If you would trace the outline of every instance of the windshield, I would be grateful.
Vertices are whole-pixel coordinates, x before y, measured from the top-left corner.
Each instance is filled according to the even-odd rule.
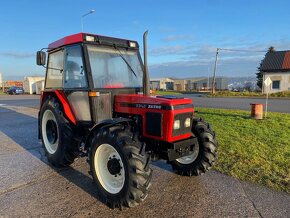
[[[142,87],[142,83],[143,73],[142,66],[139,60],[137,51],[128,51],[123,49],[107,48],[102,48],[94,46],[89,45],[88,48],[89,57],[92,73],[94,84],[94,88],[133,88]]]

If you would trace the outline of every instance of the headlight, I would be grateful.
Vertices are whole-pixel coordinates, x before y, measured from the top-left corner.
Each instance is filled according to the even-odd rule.
[[[180,120],[175,120],[174,122],[173,129],[175,130],[180,129]]]
[[[86,35],[85,38],[86,41],[93,42],[95,41],[95,37],[94,36]]]
[[[191,123],[191,119],[190,118],[186,118],[185,122],[184,123],[185,128],[186,127],[190,127]]]
[[[138,47],[137,46],[136,42],[134,42],[130,41],[129,44],[130,47],[134,48]]]

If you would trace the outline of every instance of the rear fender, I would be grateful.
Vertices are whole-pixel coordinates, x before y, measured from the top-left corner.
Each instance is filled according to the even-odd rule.
[[[56,90],[54,91],[56,95],[60,101],[63,107],[65,115],[75,126],[76,124],[76,118],[71,108],[68,100],[63,91],[59,90]]]
[[[65,95],[63,91],[59,90],[56,90],[52,91],[45,91],[41,93],[40,100],[40,110],[38,114],[38,136],[40,139],[40,112],[43,104],[47,98],[48,96],[52,96],[58,99],[61,104],[63,108],[65,117],[72,123],[75,125],[76,125],[76,118]]]

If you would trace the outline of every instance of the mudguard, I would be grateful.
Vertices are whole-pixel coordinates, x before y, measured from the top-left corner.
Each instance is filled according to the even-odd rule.
[[[95,130],[100,129],[100,130],[104,128],[107,128],[113,126],[117,124],[124,123],[129,123],[133,122],[133,120],[126,118],[113,118],[111,119],[103,120],[103,121],[99,123],[94,125],[90,130],[90,131],[85,140],[85,144],[86,148],[88,145],[88,141],[92,135]]]

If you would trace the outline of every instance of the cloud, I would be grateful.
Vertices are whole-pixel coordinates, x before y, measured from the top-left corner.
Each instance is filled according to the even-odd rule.
[[[1,52],[0,55],[6,57],[19,58],[23,59],[21,58],[28,58],[35,57],[35,53],[27,52]]]
[[[182,41],[187,40],[187,41],[191,41],[195,38],[191,35],[170,35],[166,37],[161,40],[165,42]]]
[[[159,31],[162,33],[166,33],[175,32],[176,30],[177,29],[173,27],[169,27],[161,26],[163,27],[159,27]]]
[[[164,75],[166,77],[184,78],[205,76],[203,77],[213,76],[214,60],[212,59],[192,59],[194,60],[180,61],[170,62],[166,63],[156,64],[149,66],[150,72],[150,77],[160,77],[160,75]],[[260,60],[256,59],[237,58],[235,59],[230,59],[220,60],[217,67],[217,76],[228,76],[232,77],[237,76],[255,76]]]
[[[184,52],[188,49],[184,46],[180,45],[177,45],[173,46],[165,46],[151,49],[149,52],[150,55],[157,56],[169,55],[184,54]]]
[[[219,40],[215,43],[199,42],[191,42],[186,45],[179,43],[176,45],[172,45],[156,47],[149,50],[149,55],[158,60],[163,60],[149,66],[151,77],[170,77],[183,78],[205,76],[212,75],[214,66],[217,47],[227,49],[232,49],[237,51],[219,50],[217,73],[220,76],[254,76],[261,61],[264,57],[268,48],[271,46],[275,47],[277,51],[282,50],[290,50],[290,40],[286,38],[277,39],[269,41],[252,41],[246,37],[242,40],[233,40],[231,39]],[[172,41],[183,38],[181,36],[175,35],[170,35],[162,40]]]

